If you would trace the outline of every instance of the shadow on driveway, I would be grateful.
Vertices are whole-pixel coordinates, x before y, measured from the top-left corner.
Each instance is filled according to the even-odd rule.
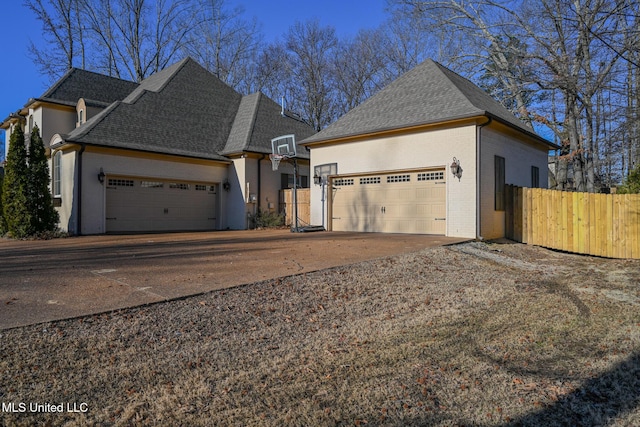
[[[425,248],[461,242],[467,240],[440,236],[332,232],[292,233],[288,230],[241,231],[105,236],[90,236],[44,241],[20,241],[0,240],[0,305],[0,329],[74,317],[152,303],[245,284],[420,250]]]

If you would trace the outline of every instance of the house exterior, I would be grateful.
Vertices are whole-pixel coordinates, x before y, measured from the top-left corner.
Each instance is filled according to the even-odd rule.
[[[8,140],[15,126],[24,125],[27,139],[32,126],[37,124],[48,147],[54,201],[61,218],[60,228],[73,234],[88,234],[190,230],[244,229],[251,226],[249,218],[259,210],[278,210],[279,190],[292,182],[293,166],[283,162],[278,171],[272,171],[268,155],[271,151],[271,138],[293,133],[299,141],[315,133],[310,126],[286,114],[279,105],[259,92],[243,97],[189,57],[136,84],[82,70],[72,69],[39,98],[31,99],[22,109],[2,121]],[[305,149],[298,154],[299,175],[309,177],[309,156]]]
[[[329,230],[346,231],[434,234],[447,236],[486,239],[504,237],[504,184],[546,188],[548,179],[547,154],[555,146],[537,134],[474,84],[432,60],[427,60],[403,75],[379,92],[326,128],[301,142],[311,153],[311,166],[316,184],[311,187],[311,221]],[[452,164],[460,176],[452,174]]]

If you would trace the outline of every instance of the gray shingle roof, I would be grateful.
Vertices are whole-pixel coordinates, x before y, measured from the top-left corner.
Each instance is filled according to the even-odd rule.
[[[116,102],[83,125],[66,136],[67,141],[169,154],[224,160],[218,153],[225,146],[241,96],[191,59],[187,58],[147,79],[121,102]]]
[[[108,103],[123,99],[133,91],[138,85],[138,83],[107,76],[84,70],[74,68],[69,71],[37,99],[44,100],[66,104],[75,105],[80,98],[90,99],[95,102]]]
[[[533,135],[533,130],[527,126],[487,94],[471,82],[432,60],[426,60],[391,83],[379,92],[352,110],[320,132],[302,141],[302,144],[326,141],[368,133],[379,132],[448,121],[462,118],[486,115],[496,118],[517,129]]]
[[[243,97],[227,145],[221,153],[229,155],[246,151],[267,154],[272,153],[271,139],[287,134],[294,134],[298,142],[316,133],[312,127],[305,123],[285,115],[281,115],[281,107],[262,93],[258,92],[253,94]],[[297,157],[309,159],[309,153],[302,147],[298,152]]]
[[[230,160],[225,155],[246,152],[271,153],[271,138],[288,133],[296,133],[299,140],[313,134],[312,128],[293,119],[281,117],[279,105],[260,93],[243,97],[189,57],[146,79],[121,101],[116,101],[84,124],[65,136],[65,141],[217,160]]]

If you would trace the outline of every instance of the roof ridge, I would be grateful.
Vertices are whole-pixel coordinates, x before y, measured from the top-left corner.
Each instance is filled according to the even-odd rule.
[[[436,61],[432,59],[427,59],[435,65],[439,73],[441,73],[448,83],[452,85],[456,92],[471,106],[481,111],[486,113],[486,110],[477,106],[469,97],[461,87],[451,78],[451,74],[456,77],[463,80],[467,83],[474,87],[477,87],[473,82],[454,71],[448,68]],[[485,93],[486,96],[490,96],[488,95]]]
[[[69,69],[68,69],[63,76],[58,79],[53,85],[46,89],[44,93],[39,97],[37,98],[48,98],[48,94],[55,92],[55,89],[59,88],[67,78],[68,78],[78,69],[74,67],[73,67]]]
[[[158,93],[162,91],[175,77],[185,66],[190,61],[194,60],[188,56],[187,57],[172,65],[149,76],[139,83],[139,86],[130,93],[123,101],[130,104],[134,103],[138,100],[147,92],[153,92]],[[161,83],[159,87],[155,90],[150,88],[155,81],[160,81]]]
[[[81,73],[90,74],[98,76],[102,78],[107,78],[120,81],[134,83],[133,81],[125,79],[118,77],[107,75],[96,71],[75,67],[71,67],[51,86],[45,90],[45,92],[40,96],[35,99],[39,99],[48,98],[47,94],[53,93],[57,89],[74,73]]]
[[[448,76],[446,77],[468,101],[471,105],[480,110],[486,115],[490,115],[500,120],[509,122],[514,126],[520,127],[522,130],[535,133],[535,131],[530,125],[523,121],[508,109],[499,101],[485,91],[468,78],[434,61],[445,75],[449,74],[460,81],[457,82]],[[479,106],[470,95],[476,95],[482,98],[480,101],[491,104],[488,109],[486,106]],[[460,88],[459,83],[464,83],[469,86],[468,89],[474,93],[467,93],[465,88]],[[495,111],[496,107],[499,111]]]
[[[253,134],[256,120],[260,104],[261,103],[262,93],[260,91],[253,93],[256,95],[256,99],[252,106],[252,111],[250,123],[249,123],[245,147],[249,145]]]
[[[244,151],[250,143],[257,115],[261,92],[254,92],[254,93],[242,96],[234,117],[230,132],[227,136],[227,140],[224,149],[220,152],[229,154],[235,152]],[[251,113],[249,119],[243,115],[247,112]]]

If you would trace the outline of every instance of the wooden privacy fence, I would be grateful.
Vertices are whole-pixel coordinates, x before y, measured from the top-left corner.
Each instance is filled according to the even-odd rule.
[[[506,237],[516,241],[570,252],[615,258],[631,258],[640,259],[640,194],[605,194],[583,193],[519,187],[506,185],[505,232]]]
[[[297,199],[298,211],[299,225],[302,226],[310,224],[310,188],[297,188]],[[280,208],[278,212],[285,213],[285,225],[292,226],[294,220],[293,189],[286,189],[280,191]]]

